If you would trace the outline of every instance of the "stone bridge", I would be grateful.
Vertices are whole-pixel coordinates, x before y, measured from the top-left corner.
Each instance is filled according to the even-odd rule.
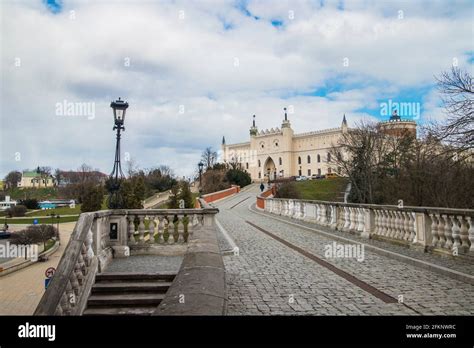
[[[180,315],[184,314],[217,315],[474,315],[474,244],[473,210],[463,210],[384,206],[276,199],[268,192],[261,195],[256,184],[210,204],[201,199],[199,208],[170,210],[153,209],[104,211],[82,214],[55,275],[36,311],[36,315],[90,315],[123,314]]]

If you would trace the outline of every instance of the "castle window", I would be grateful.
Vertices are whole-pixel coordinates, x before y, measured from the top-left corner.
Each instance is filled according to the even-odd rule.
[[[258,167],[261,167],[261,162],[262,161],[258,160]]]
[[[329,166],[328,168],[328,174],[331,174],[332,172],[332,170]]]
[[[258,173],[258,177],[260,180],[261,176],[261,172]]]
[[[311,169],[308,169],[308,176],[311,176]]]
[[[301,164],[301,157],[298,157],[298,164]],[[300,175],[301,175],[301,174],[300,173]]]
[[[327,162],[331,162],[331,154],[329,153],[327,153]]]
[[[321,175],[321,169],[318,169],[318,175]]]
[[[282,165],[282,159],[280,156],[279,161],[279,165]]]
[[[317,162],[320,163],[321,161],[320,155],[318,153],[317,158]]]
[[[249,163],[247,161],[246,165],[246,169],[249,169]]]
[[[307,163],[310,164],[311,162],[311,158],[309,154],[307,157]]]

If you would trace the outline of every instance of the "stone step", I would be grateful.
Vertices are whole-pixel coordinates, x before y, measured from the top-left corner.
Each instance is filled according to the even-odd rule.
[[[145,294],[135,293],[133,294],[95,294],[90,296],[87,303],[87,307],[88,309],[92,307],[99,306],[107,307],[112,306],[118,307],[119,306],[135,306],[154,305],[158,306],[165,296],[163,293],[159,294]]]
[[[95,283],[100,283],[105,281],[109,282],[118,281],[116,282],[131,281],[135,282],[146,281],[159,281],[172,282],[176,275],[174,272],[148,273],[133,273],[111,272],[105,272],[96,275]]]
[[[128,293],[145,292],[165,293],[169,287],[173,283],[164,281],[142,282],[117,282],[101,281],[101,282],[94,284],[91,291],[92,294],[99,293],[112,293],[123,292]]]
[[[130,307],[109,307],[111,306],[103,307],[94,307],[88,308],[84,311],[83,315],[88,316],[117,315],[124,315],[131,316],[138,315],[136,316],[151,315],[156,309],[156,305],[146,306],[138,307],[140,306]]]

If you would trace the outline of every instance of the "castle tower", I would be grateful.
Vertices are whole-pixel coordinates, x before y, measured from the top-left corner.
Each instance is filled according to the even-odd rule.
[[[416,138],[417,132],[417,125],[415,121],[403,119],[397,114],[397,110],[394,110],[389,120],[388,121],[380,122],[378,126],[379,131],[387,135],[398,137],[408,135]]]

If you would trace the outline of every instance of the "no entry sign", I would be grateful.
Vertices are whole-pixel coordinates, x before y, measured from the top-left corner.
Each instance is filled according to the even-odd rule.
[[[48,278],[52,278],[56,270],[54,267],[49,267],[45,272],[45,276]]]

